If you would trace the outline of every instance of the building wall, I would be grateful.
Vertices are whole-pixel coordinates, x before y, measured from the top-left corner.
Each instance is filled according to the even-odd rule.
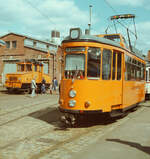
[[[150,60],[150,49],[147,54],[148,60],[149,62]]]
[[[25,59],[35,59],[37,60],[48,64],[48,74],[49,74],[51,78],[57,77],[58,80],[60,80],[60,62],[59,58],[60,54],[60,50],[59,48],[56,54],[56,55],[51,54],[51,51],[50,54],[48,52],[44,51],[29,47],[25,46],[24,45],[24,40],[28,37],[20,36],[19,36],[15,34],[9,34],[7,35],[2,37],[1,39],[5,41],[10,41],[10,48],[6,48],[6,46],[4,47],[0,47],[0,83],[2,82],[1,77],[3,73],[5,63],[9,63],[9,61],[14,62],[19,61],[17,60],[21,61]],[[12,41],[17,41],[17,47],[15,48],[12,47]]]
[[[6,41],[4,42],[10,41],[10,48],[8,48],[4,47],[0,48],[0,57],[1,55],[6,56],[23,56],[24,54],[24,48],[23,50],[24,46],[24,37],[15,35],[13,34],[11,34],[7,36],[2,38],[2,40]],[[17,47],[15,48],[13,48],[12,43],[12,41],[17,41]]]

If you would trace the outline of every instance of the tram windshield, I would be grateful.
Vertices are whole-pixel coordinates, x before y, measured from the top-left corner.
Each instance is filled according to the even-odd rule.
[[[84,78],[85,74],[85,55],[83,54],[68,54],[67,56],[66,54],[65,71],[65,78],[69,79],[70,78],[75,78],[80,79]]]

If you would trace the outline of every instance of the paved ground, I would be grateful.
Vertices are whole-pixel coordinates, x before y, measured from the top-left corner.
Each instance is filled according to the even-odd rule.
[[[86,123],[81,124],[80,126],[76,128],[65,127],[59,122],[60,113],[57,108],[58,106],[58,94],[50,95],[51,94],[39,95],[34,98],[30,98],[28,95],[20,94],[7,94],[5,90],[1,89],[0,94],[0,159],[76,159],[80,158],[93,159],[100,159],[98,158],[107,159],[149,159],[150,157],[150,102],[142,103],[138,110],[129,114],[125,117],[117,120],[97,119],[90,120]]]
[[[147,101],[146,103],[142,104],[141,105],[142,108],[138,111],[130,114],[125,118],[123,118],[127,120],[124,123],[117,127],[107,134],[103,134],[105,135],[97,140],[94,144],[87,147],[81,152],[74,156],[73,159],[81,158],[84,159],[124,159],[128,158],[129,159],[150,159],[150,102]]]

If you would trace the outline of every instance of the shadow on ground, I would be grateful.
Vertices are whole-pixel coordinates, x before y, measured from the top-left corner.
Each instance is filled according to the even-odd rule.
[[[17,94],[19,95],[20,93],[20,95],[25,94],[27,93],[19,91],[15,90],[17,91],[8,92],[8,90],[4,88],[5,89],[0,89],[0,94],[14,95]]]
[[[37,119],[44,121],[55,126],[56,127],[55,130],[63,130],[69,128],[71,128],[71,126],[63,124],[60,120],[60,118],[62,114],[57,108],[47,108],[42,110],[41,110],[33,113],[28,116],[30,116]],[[113,123],[117,120],[119,119],[117,118],[111,118],[107,116],[93,115],[87,115],[89,116],[85,116],[78,121],[78,124],[75,125],[76,128],[83,128],[90,127],[98,125],[105,125]]]
[[[146,146],[142,146],[141,144],[135,142],[131,142],[123,140],[117,139],[106,139],[106,141],[115,142],[127,145],[131,147],[133,147],[148,154],[150,155],[150,147]]]

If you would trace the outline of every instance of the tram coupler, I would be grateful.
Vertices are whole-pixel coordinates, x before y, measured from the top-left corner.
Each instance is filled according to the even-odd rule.
[[[76,123],[76,119],[75,115],[66,113],[65,114],[61,116],[61,121],[67,125],[69,125],[74,126]]]

